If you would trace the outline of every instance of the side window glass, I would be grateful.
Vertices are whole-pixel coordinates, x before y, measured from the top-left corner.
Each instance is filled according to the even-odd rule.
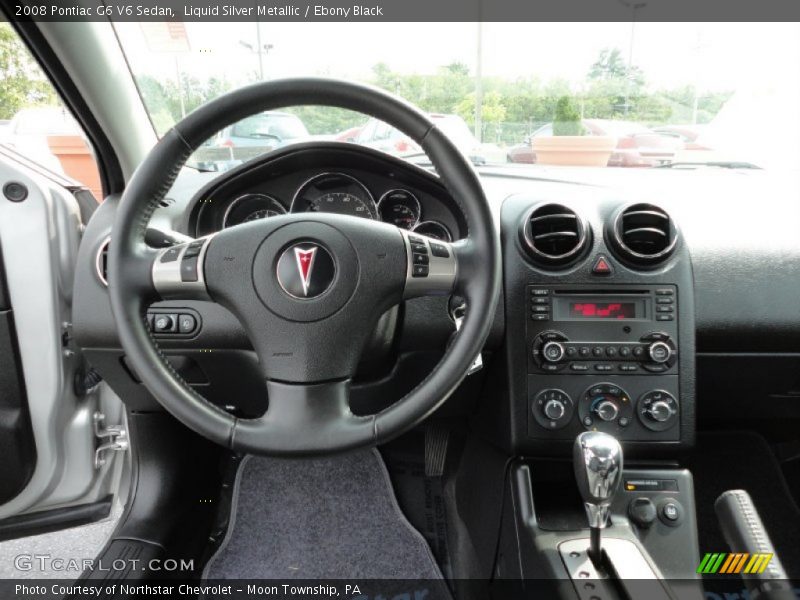
[[[75,180],[89,189],[97,200],[103,199],[98,168],[91,148],[81,127],[61,102],[55,90],[20,38],[8,23],[0,23],[0,129],[0,144],[10,151],[19,154],[52,172]]]

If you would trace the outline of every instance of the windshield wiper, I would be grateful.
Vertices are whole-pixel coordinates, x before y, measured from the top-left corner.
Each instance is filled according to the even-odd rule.
[[[685,161],[687,162],[679,162],[667,163],[656,166],[652,168],[662,168],[666,169],[671,168],[711,167],[730,169],[756,169],[761,170],[761,167],[749,162],[741,161],[716,161],[694,162]]]

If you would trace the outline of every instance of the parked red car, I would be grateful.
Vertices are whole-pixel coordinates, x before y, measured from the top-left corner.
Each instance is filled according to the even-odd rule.
[[[588,135],[616,137],[618,141],[616,149],[609,159],[608,166],[621,167],[648,167],[671,162],[675,156],[676,152],[684,148],[684,143],[677,135],[667,135],[656,132],[640,124],[632,122],[597,119],[583,119],[582,123]],[[509,162],[534,164],[537,160],[531,144],[532,137],[553,136],[553,127],[550,123],[541,127],[522,143],[509,149],[507,156]]]

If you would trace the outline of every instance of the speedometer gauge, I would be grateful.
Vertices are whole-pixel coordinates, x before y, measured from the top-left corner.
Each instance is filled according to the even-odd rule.
[[[229,227],[243,223],[287,213],[282,204],[274,197],[266,194],[256,193],[251,193],[237,197],[228,207],[225,212],[223,219],[223,228]]]
[[[367,188],[358,179],[343,173],[323,173],[312,178],[303,184],[297,191],[291,205],[291,212],[323,212],[355,216],[372,219],[377,219],[378,211],[373,197]]]
[[[422,222],[413,227],[412,231],[432,238],[447,242],[452,242],[452,235],[448,228],[440,222],[431,220]]]
[[[416,196],[408,190],[400,189],[395,189],[387,192],[382,196],[378,204],[378,208],[381,220],[385,222],[393,224],[403,229],[412,229],[419,221],[421,214],[421,208],[420,203]]]

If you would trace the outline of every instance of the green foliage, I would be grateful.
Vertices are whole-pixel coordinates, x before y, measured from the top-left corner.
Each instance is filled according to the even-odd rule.
[[[579,112],[575,107],[570,96],[561,96],[558,100],[556,105],[553,126],[553,134],[556,136],[578,136],[583,135],[583,129]]]
[[[58,99],[52,87],[45,78],[21,41],[8,23],[0,23],[0,119],[10,119],[22,108],[38,105],[52,105],[58,103]]]
[[[654,126],[670,123],[691,123],[694,112],[694,87],[688,86],[667,90],[649,88],[644,75],[637,66],[630,67],[619,48],[606,48],[599,53],[577,94],[573,85],[562,79],[543,81],[537,77],[515,78],[483,77],[482,141],[507,145],[517,144],[545,123],[554,122],[554,130],[561,135],[578,135],[582,133],[580,118],[628,120]],[[438,68],[433,74],[406,74],[394,71],[387,63],[377,63],[372,70],[371,83],[405,98],[429,113],[460,114],[472,128],[475,117],[475,80],[466,64],[455,62]],[[179,90],[183,95],[185,112],[189,112],[207,100],[228,90],[229,84],[224,80],[210,78],[205,82],[183,75],[180,88],[174,80],[159,81],[147,76],[138,77],[138,84],[158,132],[162,133],[181,117]],[[313,135],[332,135],[367,122],[366,116],[346,110],[315,106],[286,108],[302,119]],[[730,92],[706,93],[697,98],[697,123],[708,123],[730,96]]]

